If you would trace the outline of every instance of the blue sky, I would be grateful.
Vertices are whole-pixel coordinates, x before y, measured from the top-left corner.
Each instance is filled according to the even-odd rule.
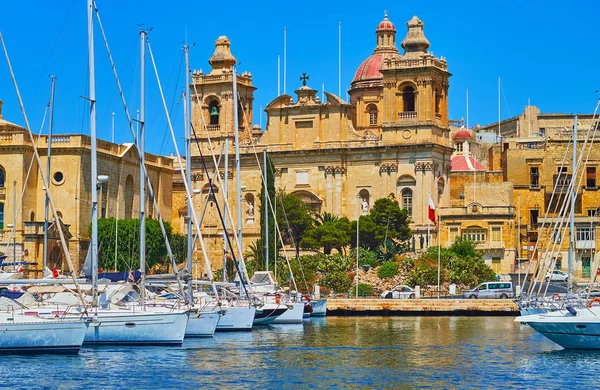
[[[306,71],[310,76],[309,85],[320,91],[323,82],[326,90],[338,94],[338,22],[342,23],[342,93],[344,99],[355,71],[375,46],[375,29],[387,9],[401,41],[406,31],[406,22],[415,14],[423,21],[434,55],[446,57],[452,74],[450,92],[450,118],[459,119],[465,116],[465,89],[469,89],[469,122],[485,124],[495,121],[498,115],[497,86],[499,75],[502,80],[501,117],[508,118],[521,112],[529,99],[544,112],[591,112],[599,95],[594,92],[600,88],[600,55],[597,49],[599,2],[595,1],[466,1],[460,3],[432,0],[425,2],[376,1],[321,1],[285,2],[268,0],[257,2],[220,2],[137,0],[119,1],[97,0],[129,106],[134,113],[139,104],[137,92],[139,85],[139,23],[152,28],[150,38],[176,130],[182,135],[182,106],[178,98],[183,86],[182,46],[187,29],[188,42],[197,44],[191,49],[191,68],[209,71],[208,59],[214,50],[214,42],[220,34],[231,38],[233,53],[240,63],[239,71],[251,71],[256,91],[254,105],[254,123],[260,123],[259,108],[264,107],[277,96],[277,56],[283,54],[283,28],[287,26],[287,93],[300,86],[299,76]],[[86,6],[84,0],[38,1],[3,1],[0,23],[33,130],[38,132],[50,91],[50,74],[57,75],[55,133],[88,133],[87,104],[80,96],[87,96]],[[111,111],[116,113],[116,142],[131,141],[104,47],[96,27],[96,64],[99,138],[110,139]],[[174,149],[166,133],[166,123],[152,71],[147,63],[147,148],[149,152],[167,154]],[[0,97],[4,102],[3,112],[5,119],[22,125],[23,121],[5,59],[0,58]]]

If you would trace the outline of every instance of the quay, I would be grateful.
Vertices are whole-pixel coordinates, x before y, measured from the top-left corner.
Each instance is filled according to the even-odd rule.
[[[443,299],[336,299],[327,299],[327,316],[334,316],[519,316],[518,305],[511,300],[503,299]]]

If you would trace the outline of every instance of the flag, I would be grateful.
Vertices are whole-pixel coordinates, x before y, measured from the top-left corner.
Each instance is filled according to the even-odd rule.
[[[428,215],[429,220],[435,223],[436,222],[435,211],[435,206],[431,196],[429,196]]]

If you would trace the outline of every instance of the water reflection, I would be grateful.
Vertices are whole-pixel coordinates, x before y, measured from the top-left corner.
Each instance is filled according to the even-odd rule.
[[[529,328],[521,326],[510,317],[331,317],[309,320],[297,325],[278,325],[246,332],[218,333],[211,339],[186,339],[183,346],[166,348],[138,347],[123,347],[83,348],[79,356],[33,357],[5,356],[0,370],[4,386],[21,387],[40,387],[40,374],[48,386],[65,388],[114,387],[158,388],[162,387],[203,388],[219,387],[234,388],[247,387],[270,388],[357,387],[395,388],[432,387],[436,388],[509,387],[573,387],[595,388],[595,368],[600,362],[600,353],[581,351],[564,351]],[[58,369],[48,370],[49,361]]]

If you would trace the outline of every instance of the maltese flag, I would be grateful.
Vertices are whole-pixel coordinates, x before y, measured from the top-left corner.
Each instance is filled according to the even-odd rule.
[[[428,216],[429,220],[435,223],[436,222],[435,211],[435,205],[430,195],[429,197],[428,212]]]

